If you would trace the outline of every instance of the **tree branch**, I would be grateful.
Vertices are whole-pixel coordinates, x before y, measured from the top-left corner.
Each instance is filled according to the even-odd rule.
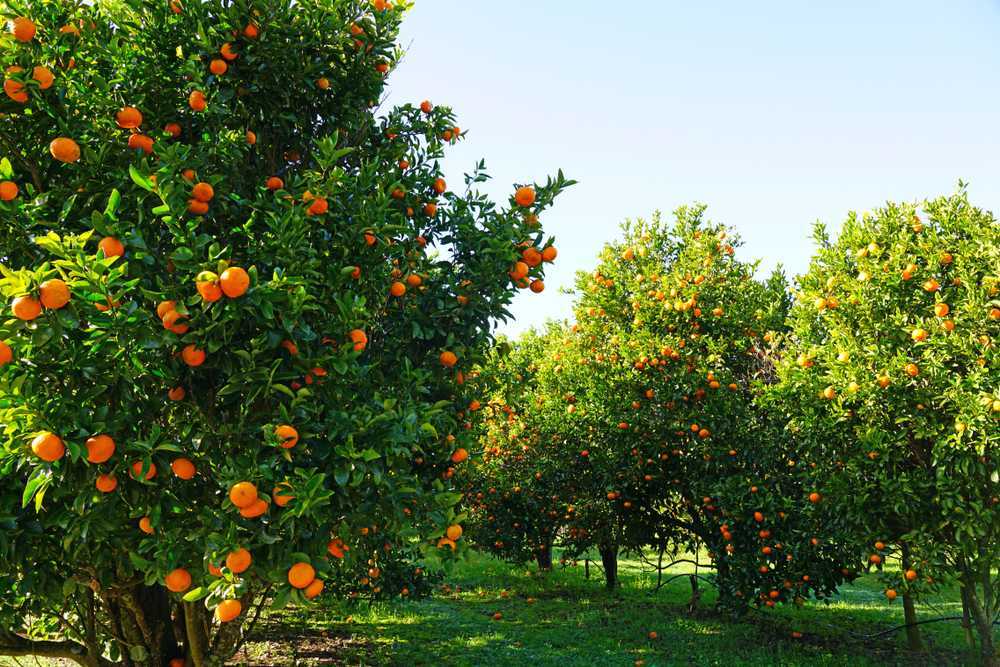
[[[5,630],[0,630],[0,655],[13,656],[32,656],[68,659],[86,667],[113,667],[113,663],[99,656],[92,656],[84,645],[71,641],[34,641]]]

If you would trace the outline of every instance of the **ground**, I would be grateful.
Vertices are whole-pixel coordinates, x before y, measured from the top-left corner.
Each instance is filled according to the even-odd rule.
[[[922,626],[930,651],[917,655],[906,652],[902,632],[872,637],[903,622],[901,602],[888,603],[875,576],[865,576],[843,589],[839,598],[828,605],[812,602],[801,608],[784,607],[736,621],[712,611],[713,594],[707,590],[696,613],[688,614],[689,582],[684,576],[655,593],[656,576],[635,559],[621,562],[622,590],[606,593],[599,570],[591,564],[589,580],[582,564],[540,575],[533,567],[514,567],[474,553],[446,577],[447,586],[428,600],[349,604],[329,599],[314,608],[278,611],[263,619],[232,665],[260,667],[335,665],[406,665],[574,667],[631,666],[641,659],[646,667],[673,665],[840,665],[856,667],[895,665],[973,665],[977,662],[963,650],[963,630],[955,620]],[[947,588],[918,607],[920,620],[961,614],[956,590]],[[20,665],[54,665],[21,658]],[[793,638],[792,631],[802,632],[802,638]]]

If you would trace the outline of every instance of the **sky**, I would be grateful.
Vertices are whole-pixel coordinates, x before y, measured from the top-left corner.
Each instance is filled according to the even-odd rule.
[[[805,271],[812,253],[811,226],[819,219],[835,231],[850,210],[872,210],[888,200],[909,201],[952,193],[959,179],[967,181],[973,202],[1000,215],[1000,0],[842,0],[826,2],[664,0],[620,5],[599,0],[417,0],[402,27],[401,42],[408,53],[389,80],[389,103],[431,101],[453,107],[468,137],[451,150],[443,168],[454,184],[483,157],[494,180],[483,190],[505,202],[514,182],[541,182],[559,169],[580,183],[563,194],[541,220],[546,232],[555,236],[559,257],[546,273],[544,293],[521,292],[511,307],[515,318],[499,330],[514,335],[549,318],[571,317],[572,299],[559,288],[570,288],[577,270],[591,270],[603,244],[616,238],[622,221],[696,202],[708,204],[708,218],[733,226],[745,241],[740,257],[762,260],[762,272],[781,264],[790,277]]]

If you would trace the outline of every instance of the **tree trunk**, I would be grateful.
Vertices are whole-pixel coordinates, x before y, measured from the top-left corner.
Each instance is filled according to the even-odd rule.
[[[540,571],[548,571],[552,569],[552,558],[551,547],[546,547],[539,549],[536,553],[536,562]]]
[[[962,603],[962,620],[961,624],[963,629],[966,643],[970,650],[976,650],[976,643],[973,628],[969,598],[969,592],[968,585],[963,582],[960,588]]]
[[[984,667],[1000,667],[1000,660],[997,655],[993,634],[993,623],[983,604],[979,599],[975,589],[969,586],[969,605],[979,638],[980,654]],[[989,576],[989,570],[986,575]]]
[[[606,586],[607,590],[615,590],[618,586],[618,552],[617,547],[606,545],[601,545],[599,549],[605,574]]]
[[[922,640],[919,626],[916,625],[917,621],[915,607],[915,603],[912,595],[908,589],[904,589],[903,596],[904,621],[906,625],[906,630],[907,646],[910,651],[918,652],[923,650]],[[901,561],[903,572],[908,571],[911,566],[910,553],[908,545],[904,543],[901,546]]]

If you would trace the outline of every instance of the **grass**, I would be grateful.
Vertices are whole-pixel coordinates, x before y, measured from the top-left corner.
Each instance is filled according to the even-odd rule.
[[[263,617],[241,653],[230,664],[250,667],[340,665],[592,667],[632,666],[641,659],[646,667],[674,665],[805,665],[870,667],[890,665],[976,665],[975,657],[964,650],[963,631],[956,621],[921,626],[928,651],[918,654],[907,653],[901,631],[877,639],[871,636],[903,623],[901,600],[889,604],[874,576],[863,577],[842,589],[840,596],[829,604],[811,602],[800,608],[784,606],[736,620],[713,611],[714,594],[708,589],[693,615],[686,607],[691,592],[686,576],[655,592],[656,574],[634,559],[620,563],[621,590],[607,593],[599,569],[591,565],[591,579],[585,578],[583,565],[540,574],[532,567],[516,567],[474,553],[448,576],[448,587],[426,600],[367,604],[327,599],[316,607],[281,610]],[[946,589],[917,606],[920,620],[961,614],[957,590]],[[69,663],[23,659],[18,663],[0,658],[0,665],[61,665]],[[792,638],[792,630],[804,634],[800,639]],[[492,620],[495,612],[502,613],[502,620]]]
[[[235,665],[530,665],[537,667],[631,666],[639,659],[648,667],[668,665],[849,665],[853,667],[892,665],[974,665],[976,659],[964,651],[963,631],[955,621],[922,626],[928,650],[920,654],[907,653],[902,632],[875,639],[870,636],[902,623],[902,603],[887,603],[875,578],[865,576],[845,588],[831,604],[808,602],[803,608],[783,607],[737,620],[719,614],[712,610],[713,594],[707,590],[697,611],[688,614],[689,584],[685,576],[655,593],[656,575],[630,559],[620,565],[621,591],[608,593],[596,566],[587,581],[583,566],[539,574],[531,567],[516,567],[474,554],[447,578],[451,590],[438,592],[430,600],[351,604],[331,600],[317,609],[281,611],[265,618]],[[920,619],[961,614],[956,590],[945,590],[917,607]],[[793,629],[804,634],[799,640],[790,636]],[[492,620],[495,612],[502,613],[502,620]]]

